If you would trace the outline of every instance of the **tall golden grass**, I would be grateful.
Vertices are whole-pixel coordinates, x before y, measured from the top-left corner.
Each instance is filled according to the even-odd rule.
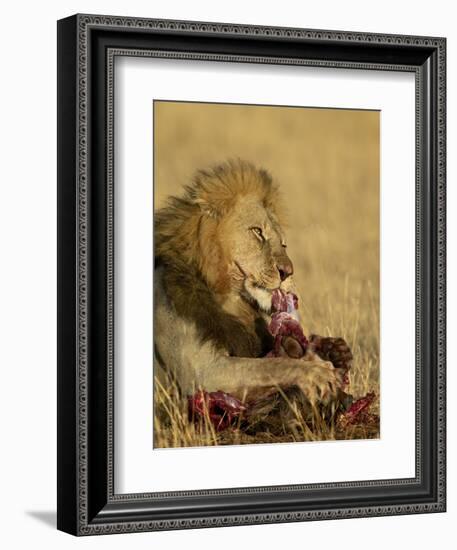
[[[213,165],[229,158],[243,158],[267,169],[279,183],[288,205],[288,226],[286,230],[289,253],[295,268],[295,279],[301,295],[300,309],[305,332],[342,337],[350,344],[354,357],[349,392],[357,398],[371,391],[379,394],[379,113],[374,111],[161,102],[154,103],[154,208],[160,208],[168,195],[178,194],[197,169]],[[333,439],[380,436],[378,430],[350,427],[343,431],[324,422],[312,427],[296,412],[297,421],[280,436],[265,432],[249,435],[238,429],[216,432],[209,421],[200,426],[188,422],[187,403],[180,399],[172,383],[166,387],[155,384],[154,447],[167,447]]]

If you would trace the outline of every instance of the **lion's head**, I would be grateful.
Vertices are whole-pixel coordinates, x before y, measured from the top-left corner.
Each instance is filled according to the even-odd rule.
[[[253,300],[266,312],[271,308],[271,291],[282,286],[293,271],[292,263],[287,254],[285,238],[281,226],[281,202],[277,187],[268,173],[247,162],[238,160],[225,163],[207,171],[199,171],[181,198],[171,197],[168,206],[157,213],[155,228],[156,257],[177,259],[196,266],[209,285],[218,293],[236,292],[248,300]]]

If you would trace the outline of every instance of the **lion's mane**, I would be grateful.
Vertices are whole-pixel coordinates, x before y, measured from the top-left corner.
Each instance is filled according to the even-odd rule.
[[[255,334],[236,317],[225,312],[215,298],[215,293],[223,294],[231,291],[231,281],[223,245],[215,236],[218,224],[240,198],[253,194],[265,208],[281,220],[281,205],[278,190],[269,173],[245,161],[237,160],[220,164],[209,170],[199,170],[189,185],[185,187],[182,197],[170,197],[166,205],[155,214],[154,230],[155,264],[164,268],[164,286],[168,299],[179,315],[195,322],[202,341],[212,341],[216,347],[225,349],[231,355],[254,357],[261,355],[271,347],[271,338],[263,325],[256,328]]]

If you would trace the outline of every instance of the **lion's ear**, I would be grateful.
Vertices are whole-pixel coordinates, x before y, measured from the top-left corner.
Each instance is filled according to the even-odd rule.
[[[216,219],[220,218],[227,213],[231,206],[232,201],[228,198],[220,197],[211,197],[202,195],[194,199],[194,204],[198,205],[201,211],[207,216]]]
[[[206,200],[200,197],[194,200],[194,204],[196,204],[200,209],[203,214],[207,216],[212,218],[216,218],[220,216],[219,215],[217,209],[211,204]]]

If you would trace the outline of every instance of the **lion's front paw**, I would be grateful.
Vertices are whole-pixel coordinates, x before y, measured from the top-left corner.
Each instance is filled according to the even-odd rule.
[[[312,348],[319,357],[326,361],[330,361],[335,368],[342,369],[347,372],[350,368],[353,360],[353,355],[349,346],[343,338],[337,337],[324,337],[316,335],[310,335],[310,343]]]
[[[341,369],[335,368],[331,363],[327,362],[317,363],[314,362],[309,364],[305,363],[299,377],[298,385],[311,404],[316,405],[328,405],[339,402],[343,393],[343,389],[345,385],[345,372]]]

